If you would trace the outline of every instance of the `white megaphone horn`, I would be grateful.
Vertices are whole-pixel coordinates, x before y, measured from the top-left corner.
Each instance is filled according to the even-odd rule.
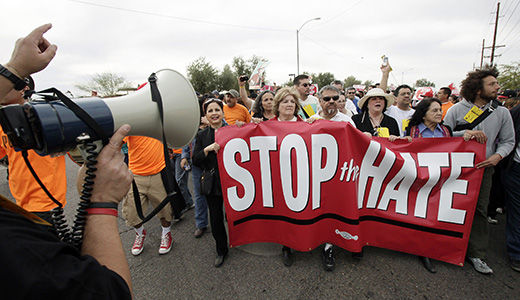
[[[178,147],[182,147],[191,141],[197,132],[200,121],[200,110],[198,100],[194,90],[189,81],[182,75],[176,71],[168,69],[163,69],[156,72],[158,89],[162,98],[163,108],[164,130],[167,142],[169,146]],[[105,99],[103,100],[109,108],[112,113],[114,124],[114,130],[125,124],[130,124],[132,128],[129,135],[146,136],[162,140],[162,127],[157,103],[152,101],[150,84],[149,83],[134,93],[120,97]]]
[[[79,142],[77,137],[86,136],[93,140],[100,140],[102,137],[83,121],[68,107],[61,101],[32,101],[23,105],[10,105],[0,108],[0,122],[14,147],[18,149],[33,149],[41,155],[65,152],[72,150]],[[89,115],[106,136],[111,136],[122,124],[131,124],[130,135],[146,136],[162,140],[163,132],[158,103],[153,101],[150,83],[134,93],[125,96],[105,99],[97,98],[90,98],[76,99],[73,102]],[[191,141],[198,130],[200,119],[200,111],[198,99],[193,88],[188,80],[178,72],[170,69],[163,69],[156,72],[156,86],[162,100],[163,112],[164,132],[167,144],[171,147],[182,147]]]

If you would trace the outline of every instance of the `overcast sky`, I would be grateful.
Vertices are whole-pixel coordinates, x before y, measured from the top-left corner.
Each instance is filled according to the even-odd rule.
[[[483,0],[427,0],[417,1],[407,0],[269,1],[211,1],[207,0],[189,1],[109,1],[99,0],[69,1],[65,0],[47,1],[26,0],[22,1],[1,1],[0,62],[5,63],[9,58],[15,41],[39,25],[50,22],[54,27],[44,36],[58,47],[58,53],[47,69],[35,75],[37,90],[53,86],[65,91],[69,90],[78,95],[75,84],[84,83],[95,73],[112,72],[122,75],[133,83],[144,82],[151,72],[170,67],[186,75],[186,66],[202,55],[220,70],[236,56],[247,58],[256,55],[268,59],[270,63],[266,70],[268,82],[284,83],[289,79],[288,74],[296,72],[296,31],[305,21],[317,17],[322,19],[306,23],[300,34],[300,72],[331,72],[340,80],[350,75],[362,80],[380,81],[379,65],[383,54],[387,55],[393,68],[389,83],[399,84],[403,81],[412,85],[418,78],[427,78],[439,87],[454,82],[457,86],[474,64],[479,66],[482,40],[486,38],[486,47],[492,43],[494,15],[497,1]],[[503,55],[495,60],[501,65],[520,60],[520,0],[504,0],[501,4],[497,44],[507,46],[496,50]]]

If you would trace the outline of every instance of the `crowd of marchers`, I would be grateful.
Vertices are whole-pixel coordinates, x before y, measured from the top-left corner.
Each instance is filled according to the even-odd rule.
[[[222,266],[229,254],[223,199],[219,175],[217,154],[221,146],[215,142],[215,133],[225,126],[241,127],[248,123],[279,122],[313,122],[318,119],[349,123],[369,137],[388,138],[390,142],[402,139],[409,141],[421,138],[460,137],[467,141],[473,140],[486,145],[486,159],[475,164],[484,170],[466,256],[476,271],[486,275],[494,272],[486,262],[490,224],[497,224],[496,213],[506,213],[507,252],[512,269],[520,272],[520,163],[520,100],[513,90],[501,95],[497,69],[491,67],[470,71],[462,82],[459,96],[453,95],[450,87],[443,87],[435,94],[424,94],[413,100],[414,88],[404,84],[390,91],[388,83],[391,67],[387,64],[381,67],[382,77],[380,83],[363,90],[343,86],[341,81],[336,80],[323,87],[314,95],[310,95],[312,80],[308,75],[296,75],[292,86],[267,90],[248,91],[243,76],[237,78],[239,89],[198,95],[201,117],[198,131],[192,142],[180,149],[168,149],[159,141],[149,137],[127,136],[130,129],[126,124],[117,130],[97,158],[96,174],[90,194],[82,246],[77,249],[59,240],[53,226],[57,224],[52,209],[66,205],[65,157],[40,156],[30,149],[27,158],[56,201],[51,201],[24,162],[25,157],[14,149],[3,130],[0,156],[7,156],[9,185],[17,206],[2,197],[0,201],[0,234],[8,239],[0,249],[3,277],[7,280],[1,284],[7,298],[31,298],[49,295],[68,297],[75,293],[81,296],[131,298],[130,273],[123,249],[128,247],[134,256],[141,255],[145,245],[146,231],[141,212],[155,208],[172,195],[176,195],[157,214],[162,230],[158,253],[166,256],[173,248],[172,226],[183,218],[183,213],[191,209],[195,210],[194,238],[200,238],[210,229],[216,245],[215,267]],[[58,49],[42,36],[52,26],[48,24],[38,28],[17,42],[11,58],[4,66],[0,65],[0,104],[22,104],[29,100],[25,91],[35,89],[31,74],[45,69]],[[118,202],[125,222],[136,231],[133,245],[122,245],[117,226]],[[321,250],[323,267],[331,272],[335,267],[334,245],[326,243]],[[294,253],[288,246],[281,245],[282,263],[288,267],[292,265]],[[437,270],[429,257],[419,257],[426,269],[433,273]],[[59,274],[63,282],[46,280],[44,274]],[[82,167],[77,184],[83,184],[84,172]],[[363,252],[351,253],[355,259],[362,259]],[[193,182],[193,191],[187,188],[190,177]],[[32,265],[32,269],[20,268],[19,265]],[[129,188],[133,177],[135,185]],[[44,287],[35,291],[34,286]]]

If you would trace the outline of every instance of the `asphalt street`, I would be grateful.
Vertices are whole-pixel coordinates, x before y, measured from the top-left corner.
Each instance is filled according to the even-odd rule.
[[[435,261],[438,272],[434,275],[426,271],[416,256],[372,247],[365,247],[363,260],[355,261],[347,250],[336,249],[336,269],[332,272],[324,271],[321,262],[321,248],[308,252],[298,252],[294,254],[294,264],[288,268],[282,264],[281,251],[270,255],[257,255],[240,248],[231,248],[227,259],[221,268],[214,268],[213,263],[216,255],[214,240],[209,232],[199,239],[193,238],[194,224],[194,210],[189,210],[183,217],[182,221],[171,227],[175,243],[170,254],[158,255],[161,234],[159,222],[155,219],[145,225],[148,231],[144,251],[138,256],[133,256],[130,251],[135,235],[133,229],[126,226],[119,216],[120,234],[131,270],[135,299],[316,299],[320,298],[339,299],[520,299],[520,274],[509,267],[505,246],[504,215],[499,215],[500,224],[491,226],[489,254],[487,261],[495,273],[489,276],[478,274],[468,263],[463,267]],[[67,160],[68,192],[68,203],[66,211],[70,223],[78,202],[78,194],[75,188],[77,166]],[[12,198],[7,184],[5,168],[0,167],[0,193]]]

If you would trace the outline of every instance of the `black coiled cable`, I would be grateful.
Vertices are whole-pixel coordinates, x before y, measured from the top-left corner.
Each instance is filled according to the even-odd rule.
[[[53,221],[53,225],[59,238],[64,242],[70,244],[71,238],[71,233],[66,221],[64,211],[62,206],[59,206],[51,210],[51,216]]]
[[[79,249],[81,249],[86,221],[87,209],[89,206],[93,188],[97,161],[96,158],[98,154],[96,150],[96,145],[92,142],[85,142],[84,144],[87,155],[85,159],[86,175],[82,186],[83,188],[81,192],[80,201],[78,205],[72,230],[70,244]]]
[[[96,150],[96,146],[93,142],[85,141],[84,144],[87,155],[85,159],[86,173],[80,198],[73,225],[72,230],[69,227],[66,220],[62,204],[56,200],[41,181],[32,167],[28,159],[27,151],[23,151],[22,155],[27,166],[35,179],[52,201],[56,203],[58,206],[51,210],[52,215],[53,225],[60,240],[71,245],[80,251],[82,245],[84,230],[86,222],[87,209],[89,206],[93,188],[97,161],[96,158],[98,154]]]

